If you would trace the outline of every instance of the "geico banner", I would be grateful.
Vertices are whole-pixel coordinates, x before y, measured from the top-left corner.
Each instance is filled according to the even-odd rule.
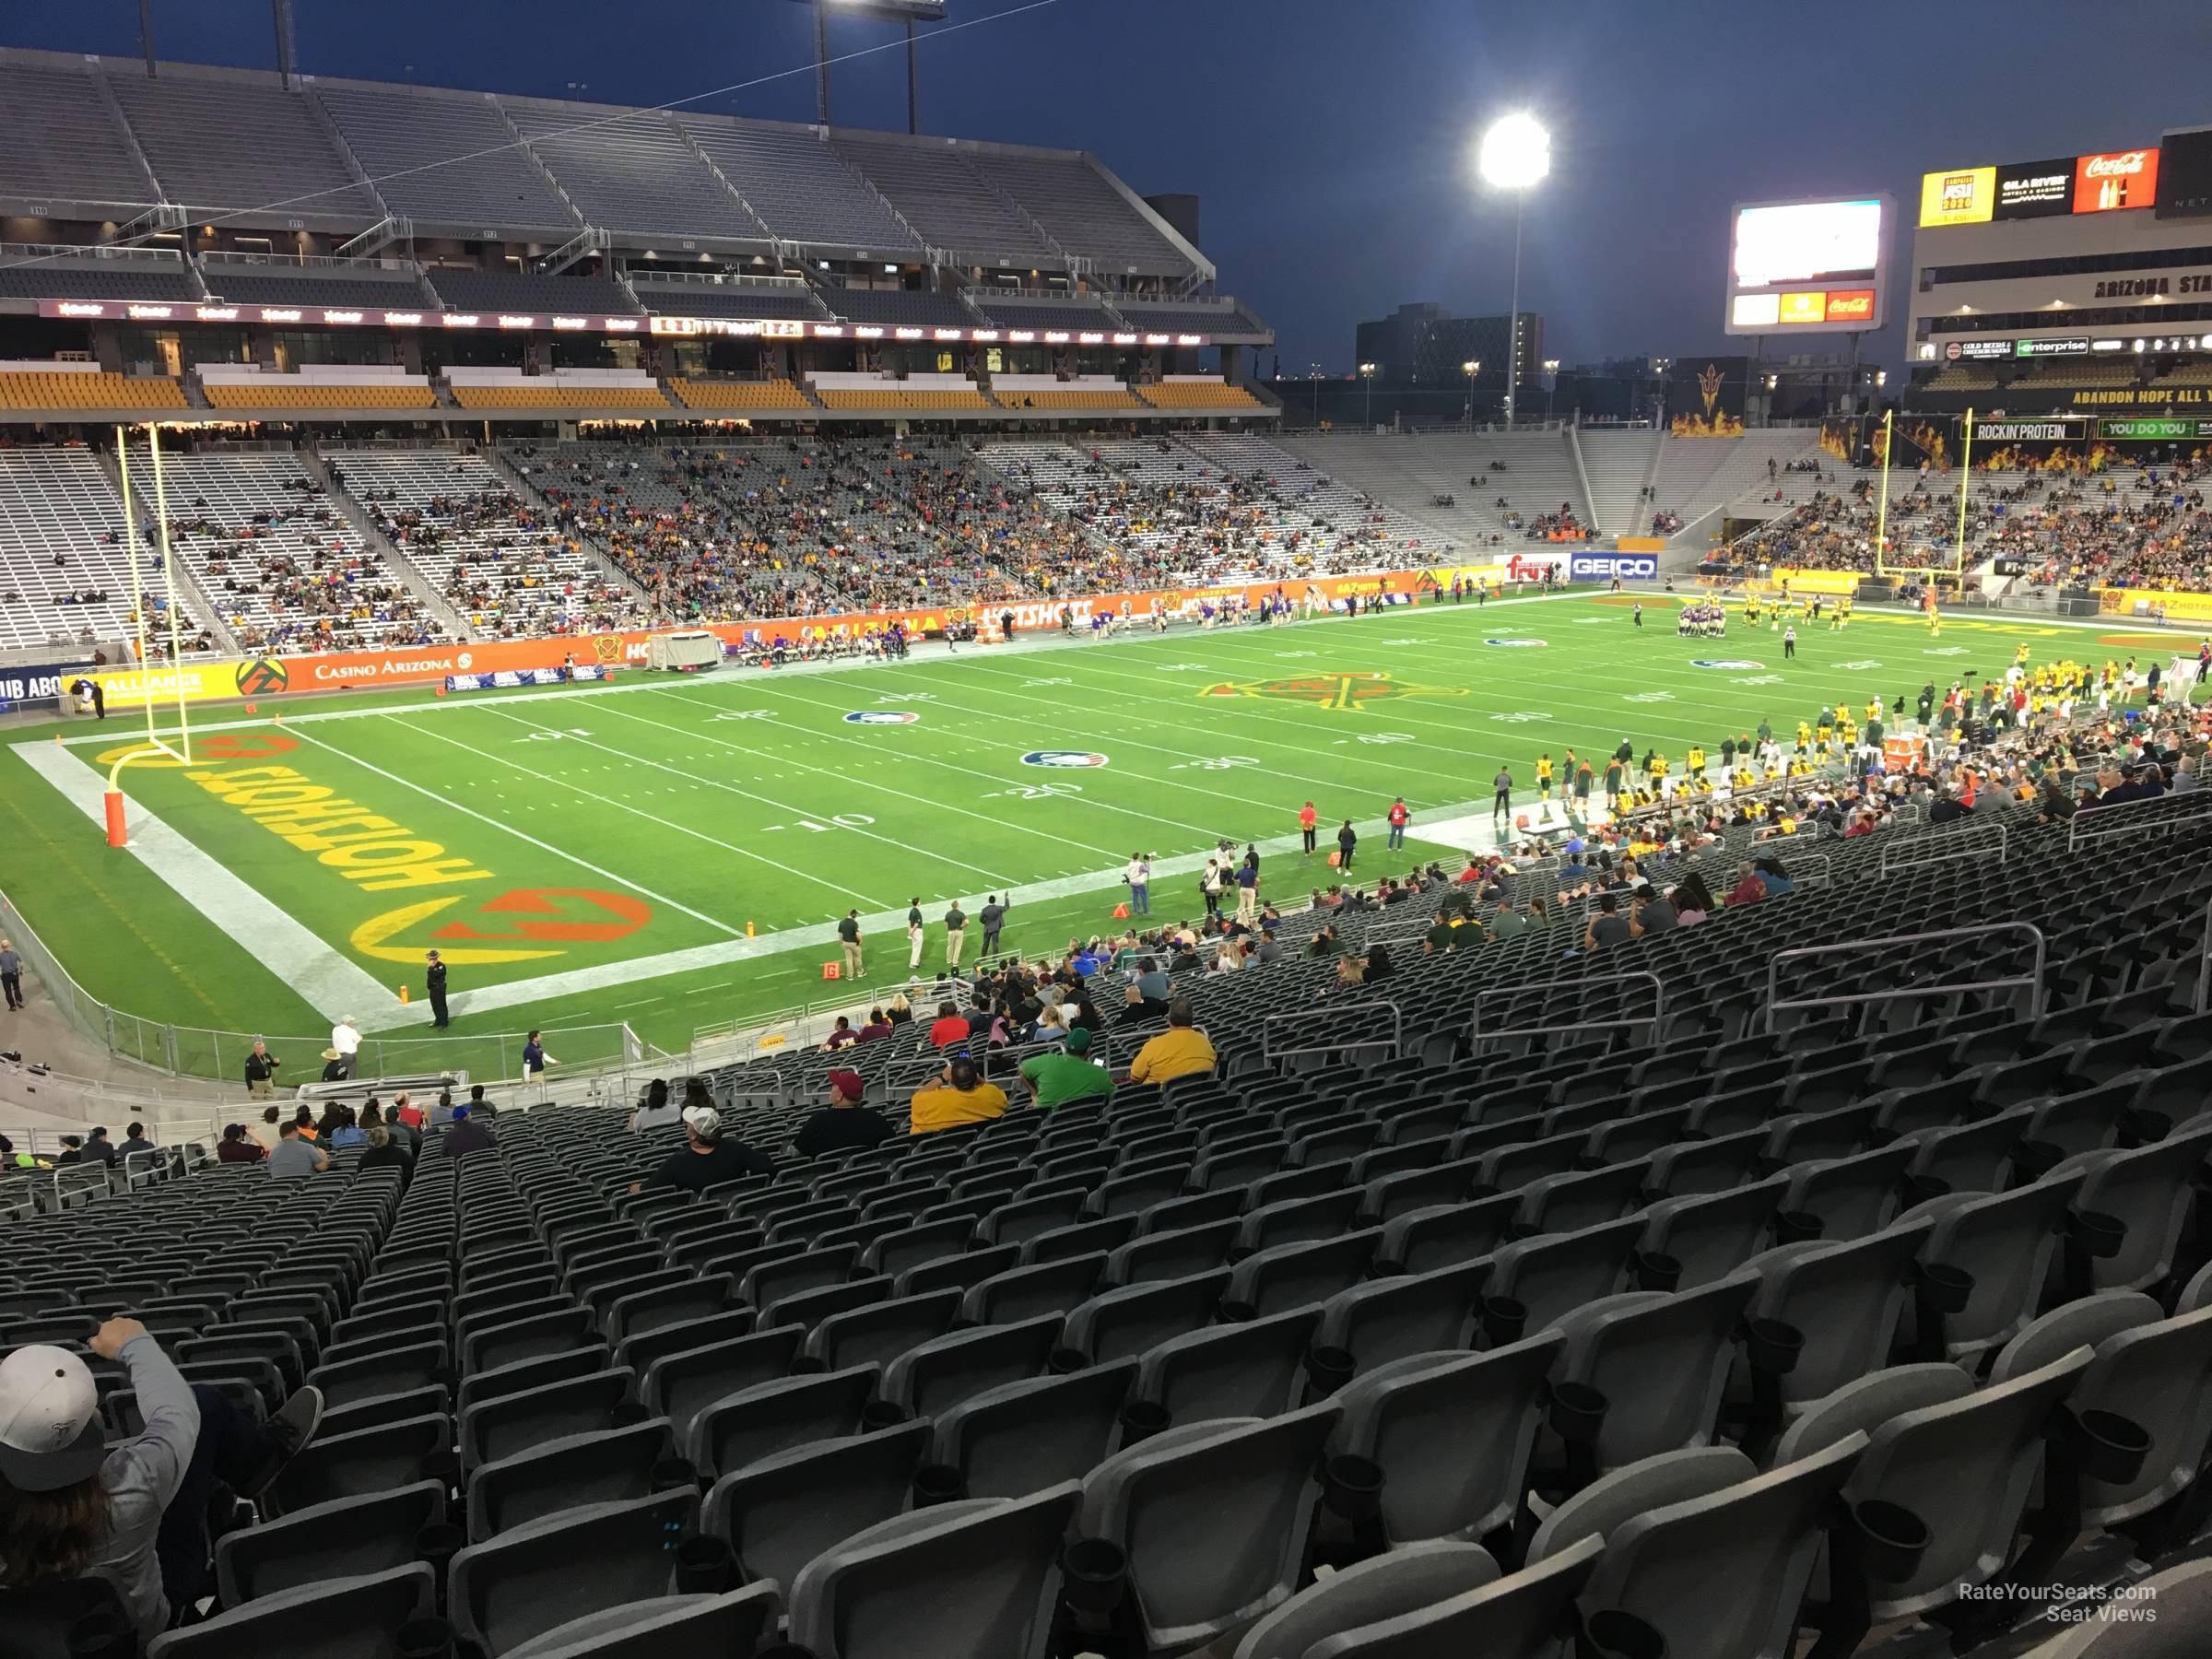
[[[0,666],[0,700],[14,704],[33,703],[58,703],[63,700],[67,687],[85,676],[91,665],[86,661],[64,663],[41,663]]]
[[[1571,557],[1568,574],[1574,580],[1648,579],[1655,577],[1658,571],[1658,559],[1654,554],[1578,554]]]

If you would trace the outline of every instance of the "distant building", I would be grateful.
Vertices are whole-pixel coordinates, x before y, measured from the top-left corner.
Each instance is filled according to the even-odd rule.
[[[1506,386],[1509,328],[1507,316],[1454,317],[1432,301],[1401,304],[1391,316],[1357,324],[1357,362],[1376,365],[1375,380],[1380,387],[1456,387],[1465,392],[1468,379],[1463,366],[1471,361],[1481,365],[1473,381],[1477,390],[1502,391]],[[1539,384],[1543,360],[1543,319],[1539,313],[1521,312],[1519,384],[1528,388]]]

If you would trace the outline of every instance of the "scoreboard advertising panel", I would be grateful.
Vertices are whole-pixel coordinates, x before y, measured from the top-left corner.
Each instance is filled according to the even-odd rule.
[[[1877,329],[1883,326],[1891,215],[1888,198],[1869,196],[1821,201],[1739,205],[1733,209],[1725,331],[1733,335]]]
[[[1951,169],[1924,173],[1918,227],[1923,229],[2153,207],[2159,182],[2159,149],[2150,147],[2113,152],[2101,152],[2004,165]]]

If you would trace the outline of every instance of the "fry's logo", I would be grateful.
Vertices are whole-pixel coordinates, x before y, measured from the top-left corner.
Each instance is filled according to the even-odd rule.
[[[541,944],[614,941],[636,932],[650,921],[650,907],[631,896],[597,889],[542,888],[515,889],[487,901],[468,920],[457,919],[400,945],[392,942],[462,901],[457,894],[401,907],[356,927],[348,942],[361,955],[410,963],[420,962],[427,948],[437,948],[447,964],[477,965],[515,962],[561,955],[566,951],[534,947]]]

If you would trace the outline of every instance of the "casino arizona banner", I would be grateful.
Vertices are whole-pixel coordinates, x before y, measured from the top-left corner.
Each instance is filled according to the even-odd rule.
[[[303,693],[379,689],[441,682],[453,677],[557,668],[573,663],[610,669],[644,668],[653,630],[639,629],[523,640],[452,642],[381,650],[187,662],[181,665],[95,672],[110,708],[138,708],[150,698],[157,703],[288,697]],[[1453,571],[1495,583],[1541,580],[1543,565],[1555,565],[1563,577],[1568,555],[1548,550],[1539,556],[1494,565],[1397,571],[1091,595],[1077,598],[749,620],[708,625],[710,630],[734,645],[765,647],[778,639],[850,638],[901,623],[912,631],[927,633],[970,618],[971,608],[994,622],[1003,611],[1014,611],[1018,629],[1056,629],[1064,603],[1080,626],[1095,615],[1128,604],[1133,617],[1147,617],[1155,597],[1171,613],[1194,612],[1204,602],[1260,604],[1279,590],[1295,606],[1314,588],[1330,603],[1371,595],[1404,604],[1448,584]]]

